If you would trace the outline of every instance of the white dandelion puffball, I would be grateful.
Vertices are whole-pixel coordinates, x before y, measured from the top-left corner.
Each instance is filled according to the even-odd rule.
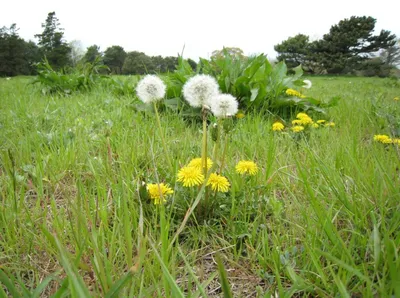
[[[211,104],[211,110],[213,114],[217,117],[222,118],[233,116],[238,112],[238,102],[235,97],[229,94],[221,94],[214,97]]]
[[[147,103],[151,103],[161,99],[165,96],[166,91],[166,87],[163,81],[158,77],[154,75],[147,75],[142,79],[140,80],[136,88],[137,95],[142,102]]]
[[[309,89],[312,87],[312,82],[309,80],[303,80],[304,85],[303,86],[304,88]]]
[[[219,87],[215,79],[208,75],[196,75],[189,79],[185,84],[183,88],[183,93],[184,97],[192,107],[201,107],[205,105],[210,106],[213,97],[219,94]]]

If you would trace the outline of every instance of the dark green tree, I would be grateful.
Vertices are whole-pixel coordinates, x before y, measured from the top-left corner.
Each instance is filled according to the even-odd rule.
[[[382,49],[386,49],[394,45],[395,41],[395,36],[386,30],[382,30],[379,35],[373,35],[376,19],[364,16],[360,17],[352,16],[351,18],[342,20],[336,25],[332,26],[329,33],[324,35],[322,40],[314,42],[311,48],[311,52],[319,64],[323,66],[328,73],[339,73],[350,72],[362,66],[361,62],[370,58],[372,54]]]
[[[127,54],[123,48],[124,47],[114,45],[114,46],[109,47],[105,50],[103,60],[105,65],[109,67],[110,71],[115,74],[121,74],[125,59],[127,55]]]
[[[187,61],[193,70],[194,71],[195,71],[197,67],[197,63],[193,60],[189,58]]]
[[[70,64],[70,58],[71,48],[68,44],[63,38],[64,33],[62,28],[59,27],[60,25],[59,21],[54,12],[49,12],[45,23],[42,23],[43,32],[40,34],[36,34],[35,37],[39,40],[38,44],[44,57],[46,57],[49,63],[53,68],[58,69],[66,66]]]
[[[103,55],[100,50],[100,47],[96,45],[91,45],[93,46],[88,47],[86,52],[83,58],[83,61],[86,62],[92,63],[95,61],[96,57],[102,57]]]
[[[391,67],[395,67],[399,65],[400,65],[400,39],[398,39],[396,43],[392,46],[388,47],[388,48],[383,50],[380,54],[381,59],[382,59],[385,64]]]
[[[122,69],[122,73],[125,74],[144,74],[151,73],[155,72],[155,68],[152,59],[144,53],[142,52],[133,51],[128,53],[124,62]]]
[[[277,61],[284,61],[289,68],[293,68],[301,64],[304,66],[306,64],[310,61],[310,47],[309,36],[301,34],[289,38],[281,43],[274,46],[275,51],[278,52]]]
[[[40,60],[40,56],[38,54],[38,48],[35,43],[26,41],[19,37],[17,25],[13,24],[8,28],[6,27],[0,28],[0,76],[30,75],[35,73],[35,69],[34,64]]]

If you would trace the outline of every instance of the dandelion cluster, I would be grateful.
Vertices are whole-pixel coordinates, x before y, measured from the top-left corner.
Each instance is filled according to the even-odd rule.
[[[282,131],[284,129],[284,125],[280,122],[275,122],[274,124],[273,122],[272,129],[274,131]]]
[[[165,96],[166,91],[166,87],[162,80],[156,76],[154,75],[147,75],[141,80],[140,80],[136,88],[137,95],[142,102],[147,103],[151,103],[157,101],[161,99]]]
[[[400,145],[400,138],[391,138],[387,135],[375,135],[374,137],[374,141],[379,142],[385,144],[395,144]]]
[[[239,161],[235,168],[237,173],[241,174],[245,174],[254,175],[258,172],[258,169],[257,164],[252,161],[244,160],[240,161]]]
[[[211,188],[213,191],[222,192],[228,192],[230,184],[227,178],[216,173],[211,173],[208,180],[206,185],[209,186],[211,186]]]
[[[191,106],[194,107],[211,106],[212,99],[219,94],[219,87],[215,79],[208,75],[196,75],[188,80],[183,87],[183,93],[184,97]]]
[[[233,116],[238,112],[238,103],[236,99],[236,98],[229,94],[220,94],[216,96],[215,95],[211,102],[211,110],[215,117],[222,118]]]
[[[174,193],[174,192],[169,186],[163,183],[158,183],[160,184],[147,184],[147,187],[146,187],[151,199],[153,200],[154,204],[161,204],[166,202],[165,196],[169,195]]]
[[[306,98],[306,96],[297,91],[293,89],[290,88],[286,90],[286,94],[290,96],[294,96],[300,98]]]

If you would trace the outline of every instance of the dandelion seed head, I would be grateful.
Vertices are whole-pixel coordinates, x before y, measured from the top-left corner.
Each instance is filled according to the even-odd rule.
[[[141,101],[147,104],[147,103],[151,103],[157,101],[161,99],[165,96],[166,91],[166,87],[163,81],[158,77],[154,75],[147,75],[142,79],[140,80],[136,88],[137,95]]]
[[[219,87],[215,79],[211,76],[201,74],[203,75],[197,75],[191,78],[187,81],[183,87],[183,93],[184,97],[189,104],[193,107],[211,106],[212,98],[218,94],[219,94]]]
[[[229,94],[221,94],[214,96],[214,97],[211,103],[211,110],[213,114],[217,117],[222,118],[233,116],[238,112],[238,102],[235,97]]]

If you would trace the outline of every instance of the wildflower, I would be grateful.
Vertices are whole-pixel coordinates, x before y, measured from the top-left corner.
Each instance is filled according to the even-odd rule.
[[[389,138],[387,139],[385,139],[381,141],[383,144],[393,144],[393,140]]]
[[[161,99],[165,96],[166,88],[165,84],[164,83],[161,79],[154,75],[147,75],[142,79],[140,80],[136,88],[137,95],[142,102],[147,103],[151,103]]]
[[[221,94],[214,96],[210,105],[212,113],[217,117],[224,118],[226,117],[235,115],[238,111],[238,102],[236,98],[229,94]]]
[[[273,122],[272,129],[274,131],[282,131],[284,129],[284,125],[283,124],[279,122],[275,122],[274,124]]]
[[[208,75],[196,75],[187,81],[183,87],[183,93],[184,97],[192,107],[201,107],[205,105],[210,107],[211,101],[214,96],[218,95],[219,91],[219,87],[215,79]]]
[[[294,126],[291,128],[293,132],[300,132],[304,130],[304,127],[299,125],[295,125],[297,126]]]
[[[188,167],[195,167],[201,169],[202,169],[203,165],[202,162],[202,158],[194,158],[189,162]],[[207,158],[207,169],[210,169],[212,167],[213,163],[211,159],[209,158]]]
[[[256,164],[252,161],[242,160],[244,161],[239,161],[235,168],[237,173],[241,174],[245,174],[247,173],[250,175],[254,175],[258,172],[258,168]]]
[[[296,118],[301,119],[306,118],[310,118],[309,115],[308,115],[305,113],[298,113],[296,116]]]
[[[324,125],[327,127],[334,127],[335,125],[335,123],[333,122],[329,122]]]
[[[386,135],[375,135],[374,137],[374,141],[380,142],[383,143],[387,140],[390,140],[390,137]]]
[[[154,204],[158,204],[165,203],[166,201],[165,197],[168,195],[173,194],[174,191],[167,185],[163,183],[158,183],[160,184],[147,184],[147,190],[150,196],[150,198],[154,200]]]
[[[303,88],[310,89],[312,86],[312,82],[309,80],[303,80],[304,86],[303,84]]]
[[[202,173],[201,169],[196,167],[191,167],[187,166],[182,168],[181,169],[178,173],[177,177],[178,177],[177,181],[182,182],[184,187],[190,187],[202,184],[204,181],[204,176]]]
[[[215,191],[222,192],[228,192],[230,184],[227,178],[223,176],[219,175],[215,173],[211,173],[207,182],[207,186],[211,185],[211,189]]]
[[[236,114],[236,118],[239,119],[241,119],[245,117],[245,114],[241,112],[239,112]]]
[[[395,102],[396,101],[399,101],[400,99],[400,97],[394,97]]]
[[[319,124],[315,123],[313,123],[312,122],[311,127],[315,128],[319,128]]]
[[[392,140],[393,144],[395,144],[400,145],[400,138],[396,138]]]
[[[319,124],[323,124],[327,121],[322,119],[321,120],[317,120],[317,123]]]
[[[292,121],[292,125],[301,125],[302,123],[302,121],[298,119]]]
[[[293,89],[290,89],[290,88],[286,90],[286,94],[290,96],[295,96],[300,98],[304,98],[307,96],[305,96],[299,92]]]

